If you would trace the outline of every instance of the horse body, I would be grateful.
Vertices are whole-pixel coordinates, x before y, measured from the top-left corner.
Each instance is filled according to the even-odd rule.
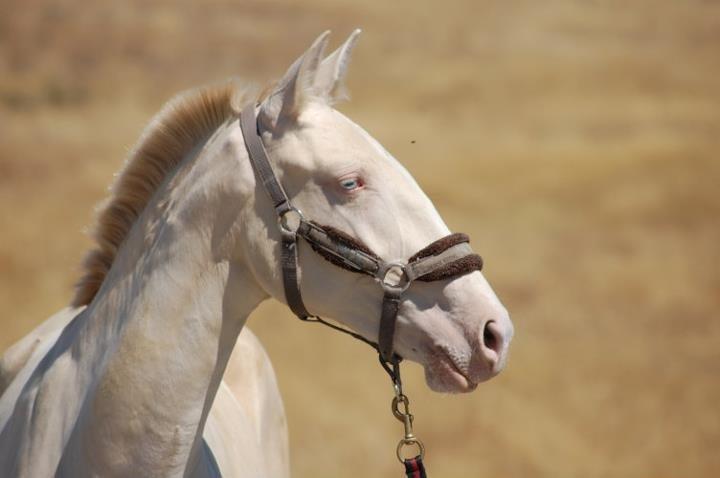
[[[15,376],[0,398],[0,471],[7,476],[29,477],[54,476],[284,476],[287,472],[287,441],[281,403],[272,371],[258,343],[239,334],[252,310],[267,297],[285,300],[279,271],[280,235],[272,207],[252,169],[235,113],[246,99],[227,87],[202,91],[173,101],[152,121],[115,186],[113,196],[99,217],[97,249],[90,254],[72,309],[66,309],[17,347],[6,361],[6,377]],[[322,61],[327,35],[322,35],[292,67],[258,109],[263,141],[273,156],[277,172],[295,205],[360,239],[384,258],[401,258],[450,232],[411,176],[363,130],[331,107],[333,96],[339,91],[356,33],[340,49]],[[410,287],[398,312],[395,351],[424,365],[429,386],[441,392],[468,392],[503,369],[512,330],[508,315],[479,271],[461,277]],[[302,295],[309,311],[338,319],[372,341],[377,335],[381,294],[372,280],[332,266],[306,248],[300,249]]]

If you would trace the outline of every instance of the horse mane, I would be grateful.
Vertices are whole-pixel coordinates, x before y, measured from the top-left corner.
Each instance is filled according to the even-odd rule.
[[[133,225],[165,178],[198,143],[205,140],[228,119],[237,115],[244,98],[236,83],[228,82],[220,85],[200,87],[175,96],[153,118],[143,132],[134,148],[130,151],[125,164],[110,190],[110,195],[98,209],[96,223],[91,234],[96,244],[87,254],[82,265],[82,275],[76,286],[76,291],[71,305],[76,307],[89,304],[96,295],[112,265],[118,251]]]

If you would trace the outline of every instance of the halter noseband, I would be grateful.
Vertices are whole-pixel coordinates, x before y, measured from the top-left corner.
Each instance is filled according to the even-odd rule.
[[[483,263],[481,257],[473,252],[468,243],[468,236],[460,233],[451,234],[432,243],[418,252],[405,262],[383,260],[368,247],[342,231],[307,220],[300,211],[292,205],[284,189],[277,179],[261,139],[254,105],[250,104],[241,111],[240,124],[245,143],[256,178],[262,183],[274,206],[281,234],[281,263],[285,298],[289,307],[302,320],[314,320],[351,335],[373,346],[379,353],[382,365],[393,376],[388,364],[396,365],[401,358],[393,352],[394,335],[399,307],[403,294],[415,280],[429,282],[457,277],[482,268]],[[299,287],[297,254],[298,237],[302,237],[322,257],[337,266],[352,272],[365,274],[374,278],[384,291],[377,344],[357,334],[337,326],[309,313],[304,305]],[[291,226],[290,215],[296,216]]]

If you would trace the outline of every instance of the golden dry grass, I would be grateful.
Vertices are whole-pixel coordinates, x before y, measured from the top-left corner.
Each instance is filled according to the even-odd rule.
[[[720,475],[720,224],[720,3],[707,1],[469,1],[332,1],[92,2],[0,0],[0,269],[0,351],[68,301],[88,239],[81,232],[146,120],[177,90],[233,75],[261,81],[278,75],[322,29],[332,28],[336,42],[358,25],[365,30],[354,59],[350,83],[354,101],[340,107],[382,141],[419,179],[453,229],[470,233],[487,262],[487,276],[512,313],[518,331],[508,370],[469,396],[440,396],[427,391],[418,367],[407,366],[407,381],[432,476],[573,477],[714,477]],[[388,412],[389,387],[369,350],[334,334],[297,321],[278,304],[266,304],[250,322],[273,357],[289,414],[294,475],[300,477],[365,475],[399,476],[392,449],[401,429]]]

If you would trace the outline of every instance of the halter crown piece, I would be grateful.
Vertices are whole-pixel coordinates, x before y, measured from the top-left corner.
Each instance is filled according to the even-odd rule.
[[[284,292],[287,304],[300,319],[318,322],[350,335],[370,345],[378,351],[381,363],[392,379],[395,389],[393,412],[397,418],[405,423],[405,437],[398,445],[398,458],[407,465],[415,459],[403,460],[399,454],[404,445],[417,445],[420,450],[420,459],[424,453],[423,446],[412,433],[412,416],[408,411],[408,398],[403,394],[399,371],[400,356],[394,353],[393,346],[397,317],[403,294],[415,280],[428,282],[454,278],[483,268],[482,258],[471,250],[468,235],[460,233],[451,234],[428,245],[404,262],[383,260],[369,248],[349,235],[330,226],[325,226],[306,219],[300,210],[294,207],[276,176],[271,165],[260,135],[254,105],[250,104],[241,111],[240,124],[249,158],[257,180],[262,183],[271,200],[277,216],[281,239],[281,262]],[[376,280],[384,291],[377,342],[369,340],[356,333],[333,324],[309,313],[303,302],[299,282],[297,252],[300,237],[304,239],[316,253],[333,264],[349,271],[368,275]]]

